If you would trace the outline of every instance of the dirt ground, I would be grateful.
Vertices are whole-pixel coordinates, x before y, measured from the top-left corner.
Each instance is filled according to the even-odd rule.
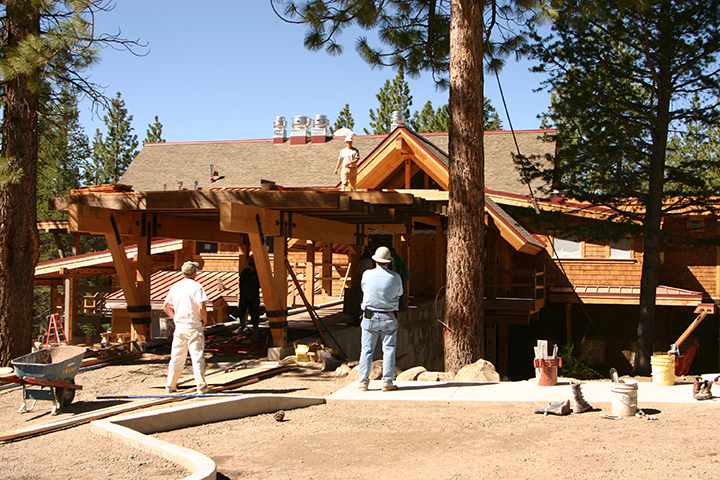
[[[651,409],[657,420],[634,418],[610,421],[599,416],[610,411],[610,404],[595,404],[601,411],[559,417],[533,414],[544,402],[519,402],[466,404],[444,403],[332,403],[286,412],[285,422],[278,422],[269,414],[157,434],[157,438],[204,453],[218,464],[218,479],[346,479],[385,478],[402,479],[619,478],[717,478],[720,474],[720,402],[710,401],[687,404],[640,405]],[[60,431],[0,445],[1,479],[167,479],[184,477],[188,472],[165,460],[116,443],[92,433],[87,424]],[[167,359],[135,361],[126,365],[110,366],[77,374],[76,382],[84,386],[66,412],[56,417],[50,415],[51,402],[39,400],[33,412],[17,414],[23,396],[18,388],[0,390],[0,422],[4,432],[37,425],[118,403],[112,400],[97,400],[97,396],[162,394],[151,386],[163,383],[167,366]],[[247,393],[274,393],[286,395],[326,396],[351,382],[317,368],[299,368],[238,390]]]

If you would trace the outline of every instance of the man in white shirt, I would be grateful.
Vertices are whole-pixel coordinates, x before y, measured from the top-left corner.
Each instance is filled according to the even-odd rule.
[[[207,312],[205,303],[209,300],[201,284],[195,281],[199,264],[195,262],[185,262],[181,268],[184,278],[171,287],[163,305],[163,309],[167,315],[173,318],[175,328],[174,332],[166,388],[166,392],[171,393],[177,391],[177,383],[182,373],[188,352],[190,353],[197,390],[199,394],[207,394],[208,388],[205,379],[204,338],[203,328],[207,323]]]
[[[353,147],[353,134],[348,134],[345,140],[347,146],[340,151],[340,152],[337,164],[334,172],[336,175],[342,166],[341,177],[341,190],[344,191],[348,190],[355,191],[356,189],[357,169],[359,161],[359,153],[358,149]]]

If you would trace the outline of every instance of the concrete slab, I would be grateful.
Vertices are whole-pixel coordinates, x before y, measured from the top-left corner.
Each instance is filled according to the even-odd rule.
[[[415,381],[397,382],[399,390],[388,392],[381,391],[381,381],[371,381],[369,391],[360,391],[356,382],[327,397],[328,402],[341,401],[407,401],[430,402],[437,401],[450,402],[528,402],[551,403],[573,398],[569,380],[560,378],[556,386],[538,386],[534,380],[515,382],[485,383],[433,382],[419,382]],[[650,407],[655,403],[697,403],[692,394],[692,382],[678,383],[672,386],[663,386],[641,381],[638,385],[638,404],[641,408]],[[612,389],[613,384],[609,381],[595,381],[582,384],[583,397],[590,403],[611,403],[614,396]],[[717,387],[719,397],[711,401],[720,401],[720,387]]]

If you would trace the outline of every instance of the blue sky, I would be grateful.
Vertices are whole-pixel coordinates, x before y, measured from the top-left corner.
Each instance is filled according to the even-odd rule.
[[[105,93],[112,98],[119,90],[133,119],[132,125],[141,143],[156,114],[163,125],[163,137],[170,142],[272,138],[274,116],[285,116],[289,126],[292,116],[326,114],[332,124],[347,102],[355,121],[355,132],[361,135],[369,123],[368,110],[378,106],[376,95],[386,80],[396,77],[396,71],[388,68],[372,70],[358,56],[354,49],[355,39],[364,32],[347,30],[340,38],[345,50],[344,55],[332,57],[323,52],[310,52],[303,47],[304,26],[285,23],[274,15],[268,0],[210,0],[202,3],[188,0],[118,0],[114,11],[96,16],[96,30],[108,33],[122,32],[122,36],[148,43],[147,55],[141,57],[122,51],[103,49],[102,60],[88,72],[92,81],[105,87]],[[528,72],[529,64],[510,61],[500,76],[513,125],[517,129],[535,129],[540,125],[537,115],[548,109],[549,94],[535,91],[543,77]],[[430,74],[417,79],[408,79],[413,99],[412,112],[420,110],[429,99],[435,108],[447,103],[448,92],[437,92]],[[88,102],[81,105],[81,120],[91,140],[97,128],[105,131],[101,113],[92,116]],[[504,127],[508,128],[495,77],[486,76],[486,94],[500,114]],[[373,32],[366,35],[373,40]]]

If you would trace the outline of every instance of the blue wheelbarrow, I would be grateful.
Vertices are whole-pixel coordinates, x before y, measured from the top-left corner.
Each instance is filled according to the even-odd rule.
[[[52,414],[56,415],[62,412],[63,407],[72,403],[76,391],[83,387],[74,383],[74,378],[81,365],[86,349],[81,347],[67,346],[60,346],[42,349],[27,355],[12,360],[11,364],[18,379],[11,382],[23,384],[23,402],[18,412],[22,413],[33,409],[37,400],[52,400],[53,404]],[[28,408],[27,399],[33,400],[32,405]],[[30,388],[30,386],[38,386],[38,389]],[[49,387],[48,391],[44,387]]]

